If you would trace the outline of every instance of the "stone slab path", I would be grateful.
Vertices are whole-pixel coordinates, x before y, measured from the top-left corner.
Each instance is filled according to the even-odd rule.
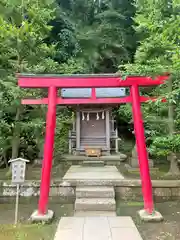
[[[76,166],[71,166],[63,178],[63,179],[68,181],[68,180],[72,181],[70,180],[120,180],[125,179],[115,166],[110,166],[94,167]]]
[[[54,240],[143,240],[140,235],[131,217],[62,217],[57,228],[57,232],[56,232]]]

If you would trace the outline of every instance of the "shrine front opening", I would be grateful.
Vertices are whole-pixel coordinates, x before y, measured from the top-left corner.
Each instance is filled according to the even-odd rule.
[[[48,105],[46,124],[46,131],[44,149],[44,154],[42,166],[41,184],[39,202],[37,214],[40,216],[45,216],[48,212],[48,207],[47,209],[50,188],[51,172],[53,158],[54,140],[56,121],[56,105],[64,105],[68,106],[81,105],[96,105],[100,104],[117,105],[124,103],[128,103],[132,104],[132,111],[136,141],[136,142],[142,187],[142,191],[144,203],[144,210],[148,215],[152,215],[154,212],[154,207],[152,189],[152,185],[150,176],[147,151],[146,146],[143,122],[141,110],[141,103],[150,100],[156,100],[156,98],[152,98],[141,96],[140,95],[139,87],[150,86],[154,86],[162,84],[169,78],[165,75],[156,77],[155,79],[143,76],[129,76],[124,80],[119,76],[114,74],[100,75],[95,74],[91,75],[32,75],[20,74],[18,77],[18,85],[22,88],[48,88],[48,97],[40,99],[23,99],[21,104],[44,104]],[[72,98],[66,99],[57,94],[59,87],[60,89],[79,88],[90,88],[91,92],[90,97],[80,98]],[[130,88],[130,95],[123,97],[101,97],[97,96],[97,88]]]

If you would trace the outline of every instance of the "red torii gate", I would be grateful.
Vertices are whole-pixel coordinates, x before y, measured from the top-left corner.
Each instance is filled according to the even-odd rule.
[[[128,76],[124,81],[120,76],[112,74],[110,75],[72,75],[68,76],[64,75],[18,75],[18,85],[23,88],[48,88],[48,97],[41,99],[26,99],[22,100],[22,104],[47,104],[48,108],[46,122],[46,131],[44,149],[44,156],[42,170],[40,193],[38,212],[39,215],[45,215],[47,212],[47,208],[50,186],[51,170],[52,166],[56,118],[56,104],[65,105],[88,104],[112,104],[131,103],[133,116],[137,150],[139,163],[142,186],[142,190],[144,202],[144,209],[148,214],[152,214],[154,211],[154,207],[152,190],[152,186],[149,169],[148,158],[146,147],[144,129],[141,108],[141,102],[145,102],[149,100],[156,100],[156,98],[152,98],[140,96],[139,91],[139,86],[154,86],[162,84],[168,79],[168,75],[159,76],[153,80],[152,78],[140,76]],[[96,98],[96,88],[108,88],[111,87],[130,87],[130,95],[122,98]],[[92,89],[90,98],[81,98],[65,99],[57,96],[57,88],[90,88]]]

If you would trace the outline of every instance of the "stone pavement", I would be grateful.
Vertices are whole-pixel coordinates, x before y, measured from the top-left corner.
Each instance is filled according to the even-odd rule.
[[[56,232],[54,240],[142,240],[142,239],[131,217],[62,217],[57,228],[57,232]]]

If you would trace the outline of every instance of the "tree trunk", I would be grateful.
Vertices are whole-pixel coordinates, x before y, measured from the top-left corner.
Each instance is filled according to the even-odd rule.
[[[7,170],[9,166],[8,164],[8,161],[6,155],[6,151],[5,153],[3,153],[4,164],[5,163]]]
[[[20,139],[20,135],[19,122],[22,111],[23,108],[21,104],[16,108],[16,114],[14,124],[13,134],[12,139],[12,152],[11,159],[17,158],[19,154]],[[23,69],[22,63],[23,59],[21,58],[20,51],[19,40],[19,36],[17,36],[17,60],[16,73],[21,73]],[[6,175],[8,176],[11,175],[11,164],[9,168],[9,169]]]
[[[22,110],[22,107],[21,105],[17,107],[16,113],[14,126],[12,140],[12,152],[11,159],[13,159],[17,158],[19,154],[20,138],[20,132],[18,120],[19,122],[21,114]],[[11,164],[8,171],[6,174],[7,177],[11,175]]]
[[[176,157],[175,153],[171,153],[168,157],[168,158],[170,161],[170,166],[169,170],[168,175],[175,175],[180,174],[180,172],[177,161],[177,157]],[[174,120],[174,104],[170,102],[168,108],[168,123],[169,131],[169,135],[173,135],[175,131]],[[168,82],[168,87],[169,93],[171,93],[173,89],[173,85],[172,78],[170,78]]]
[[[173,135],[174,131],[174,107],[173,103],[170,102],[168,108],[168,120],[169,134],[172,135]],[[171,88],[173,88],[172,85],[172,79],[169,79],[168,84],[169,93],[171,93],[173,89]]]
[[[12,154],[11,158],[13,159],[18,157],[19,151],[20,139],[20,135],[19,122],[22,109],[22,105],[20,104],[21,105],[17,106],[15,120],[13,132],[12,143]],[[22,72],[22,60],[19,49],[20,49],[18,38],[19,36],[17,38],[17,48],[18,52],[17,57],[17,64],[16,69],[17,73]]]
[[[13,131],[12,146],[12,154],[11,158],[13,159],[18,157],[19,153],[20,137],[20,131],[18,121],[20,120],[21,110],[22,109],[21,106],[18,106],[17,109],[16,114],[14,127]]]

